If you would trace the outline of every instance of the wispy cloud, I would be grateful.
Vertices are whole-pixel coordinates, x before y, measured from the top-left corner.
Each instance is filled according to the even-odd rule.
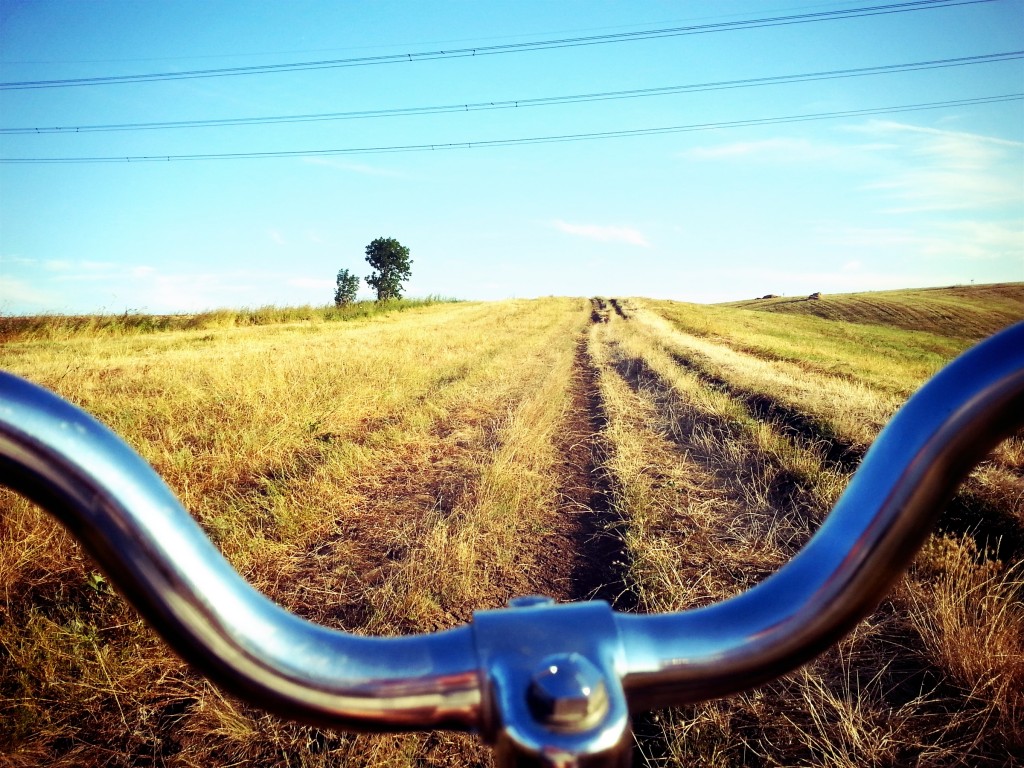
[[[0,264],[6,264],[10,265],[15,264],[22,265],[33,264],[37,263],[37,260],[33,258],[29,258],[14,254],[0,254]]]
[[[798,163],[833,163],[850,164],[856,158],[886,150],[887,145],[882,143],[852,143],[840,141],[829,141],[791,136],[777,136],[753,141],[736,141],[708,146],[695,146],[681,153],[678,157],[696,161],[727,161],[734,160],[789,164]]]
[[[124,277],[127,269],[130,274],[135,270],[128,269],[126,265],[111,261],[92,260],[54,259],[50,259],[42,261],[42,267],[47,279],[53,282],[101,282]]]
[[[651,247],[645,235],[637,229],[626,227],[604,225],[582,224],[575,224],[556,219],[552,224],[555,228],[564,233],[592,240],[603,242],[620,242],[643,247]]]
[[[285,246],[287,242],[282,232],[276,229],[269,229],[267,233],[269,237],[276,245],[281,246]]]
[[[980,134],[952,131],[888,121],[874,120],[852,130],[882,138],[894,146],[889,167],[877,179],[864,185],[864,189],[877,191],[887,204],[884,212],[895,214],[936,211],[990,210],[1005,206],[1020,209],[1024,204],[1024,188],[1020,183],[1019,170],[1024,154],[1024,143]]]
[[[983,145],[1024,148],[1024,142],[968,132],[947,130],[892,121],[878,120],[871,120],[866,123],[848,128],[850,132],[887,136],[902,133],[937,137],[945,141],[952,141],[969,146]]]
[[[41,310],[52,308],[59,303],[58,298],[55,294],[39,289],[26,281],[8,277],[0,276],[0,309],[8,302],[12,305],[18,307],[20,311],[35,309]]]
[[[887,252],[910,253],[931,259],[952,257],[974,261],[989,260],[1017,255],[1024,252],[1024,222],[1008,223],[974,220],[934,222],[927,231],[913,228],[883,227],[844,227],[819,231],[821,242],[829,247],[850,247],[869,252]]]
[[[683,157],[696,160],[749,159],[754,158],[771,162],[809,162],[838,157],[848,150],[841,146],[799,138],[778,137],[764,140],[735,142],[711,146],[696,147],[681,153]]]
[[[694,161],[733,161],[787,164],[827,163],[831,167],[838,166],[861,177],[856,187],[876,196],[879,212],[893,214],[991,209],[1000,206],[1024,207],[1024,188],[1020,183],[1020,167],[1024,153],[1024,143],[992,136],[883,120],[870,120],[859,125],[842,127],[831,140],[783,137],[696,147],[681,153],[681,157]]]

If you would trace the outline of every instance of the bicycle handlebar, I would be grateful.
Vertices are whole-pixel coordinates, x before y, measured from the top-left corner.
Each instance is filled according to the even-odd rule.
[[[123,594],[178,653],[216,683],[244,699],[289,718],[337,728],[364,730],[454,729],[479,731],[494,745],[499,765],[618,766],[629,764],[631,737],[629,712],[707,699],[746,689],[787,672],[826,649],[872,609],[911,560],[942,505],[985,452],[1024,423],[1024,326],[1023,322],[983,342],[951,362],[909,400],[877,438],[838,503],[810,542],[779,572],[737,597],[705,608],[669,615],[628,615],[615,612],[603,601],[557,604],[542,598],[518,598],[507,609],[475,612],[472,623],[444,632],[401,638],[367,638],[319,626],[288,613],[255,590],[236,573],[152,468],[115,434],[79,408],[16,376],[0,372],[0,480],[50,511],[77,537]]]

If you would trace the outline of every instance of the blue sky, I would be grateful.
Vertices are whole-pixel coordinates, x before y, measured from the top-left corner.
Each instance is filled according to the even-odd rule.
[[[716,124],[720,127],[588,140],[417,151],[230,159],[65,163],[0,163],[0,313],[185,312],[222,307],[329,303],[339,267],[368,274],[362,251],[375,236],[395,237],[410,248],[414,266],[406,294],[482,299],[555,295],[632,295],[710,302],[759,296],[1024,280],[1024,101],[961,102],[1024,93],[1024,58],[916,71],[517,108],[270,124],[0,135],[0,159],[112,158],[338,150],[480,142]],[[406,55],[404,62],[215,77],[0,90],[0,128],[46,128],[302,115],[485,103],[715,83],[1024,51],[1024,0],[965,3],[858,17],[714,31],[709,26],[892,5],[892,1],[838,2],[787,0],[700,2],[218,2],[0,2],[0,82],[32,82]],[[700,26],[701,34],[463,57],[451,50]],[[862,114],[794,121],[775,119],[846,112]],[[928,110],[888,109],[939,103]]]

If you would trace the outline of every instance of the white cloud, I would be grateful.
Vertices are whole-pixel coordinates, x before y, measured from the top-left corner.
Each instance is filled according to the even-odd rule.
[[[1008,256],[1016,257],[1023,273],[1024,267],[1020,260],[1020,254],[1024,253],[1024,222],[1018,222],[1016,226],[1008,226],[999,222],[964,220],[965,221],[946,222],[936,227],[936,236],[925,243],[921,249],[924,254],[930,256],[960,256],[973,260],[988,260]]]
[[[998,168],[975,171],[947,168],[906,170],[879,181],[865,185],[864,189],[880,191],[896,202],[883,211],[892,214],[903,214],[916,212],[982,209],[1024,202],[1024,195],[1018,183]]]
[[[555,220],[552,225],[561,232],[568,234],[602,242],[620,242],[649,248],[650,244],[643,233],[633,228],[602,225],[574,224],[559,220]]]
[[[275,229],[270,229],[266,232],[270,238],[275,244],[279,246],[283,246],[287,244],[284,236],[279,230]]]
[[[1020,183],[1020,170],[1024,155],[1024,143],[977,134],[944,130],[887,121],[875,120],[851,130],[883,137],[892,144],[894,150],[885,169],[876,180],[866,183],[862,189],[878,192],[885,205],[881,212],[892,214],[904,214],[912,212],[986,210],[1004,206],[1019,208],[1024,206],[1024,188]]]
[[[680,156],[693,161],[733,161],[789,164],[802,163],[825,163],[855,174],[861,179],[850,184],[874,197],[876,211],[887,214],[983,210],[998,207],[1024,207],[1024,186],[1020,182],[1021,167],[1024,162],[1024,143],[980,134],[942,129],[884,120],[871,120],[859,125],[842,127],[839,132],[867,139],[851,142],[782,137],[691,148]]]

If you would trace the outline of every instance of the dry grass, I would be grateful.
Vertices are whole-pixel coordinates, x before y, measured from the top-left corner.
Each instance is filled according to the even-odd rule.
[[[979,740],[986,729],[1005,733],[1014,744],[1024,744],[1024,631],[1024,579],[1020,560],[1009,568],[1001,562],[980,558],[974,540],[967,538],[933,537],[919,557],[913,574],[920,589],[907,591],[908,615],[927,652],[981,710],[976,716],[979,720]]]
[[[127,438],[162,474],[241,573],[275,600],[311,619],[357,631],[424,631],[464,621],[475,607],[495,606],[530,586],[528,565],[537,552],[522,552],[523,530],[547,520],[557,503],[550,467],[556,458],[552,442],[566,405],[564,384],[586,315],[583,301],[550,300],[489,305],[441,305],[338,326],[310,323],[197,332],[11,344],[4,349],[4,365],[78,401]],[[366,764],[480,762],[486,754],[467,737],[349,737],[288,725],[220,696],[182,667],[107,589],[93,589],[93,568],[48,517],[9,494],[4,500],[0,566],[7,592],[0,638],[9,651],[3,662],[4,749],[27,765],[69,754],[80,764],[133,764],[145,752],[186,765],[218,765],[251,759],[261,764],[322,764],[343,758]]]
[[[620,610],[677,610],[717,601],[756,582],[785,562],[811,534],[844,487],[856,455],[836,450],[863,448],[906,395],[968,342],[962,337],[727,308],[644,301],[549,300],[490,304],[439,303],[338,322],[283,313],[258,326],[237,320],[199,329],[67,328],[19,336],[0,347],[0,364],[59,392],[99,416],[153,463],[236,567],[261,590],[300,615],[337,628],[387,634],[436,630],[466,621],[473,609],[500,605],[513,595],[544,590],[564,599],[595,593],[615,599]],[[1017,437],[975,474],[967,500],[946,535],[934,537],[890,598],[835,649],[784,679],[739,696],[639,718],[637,759],[647,765],[1013,765],[1024,750],[1024,642],[1020,552],[987,540],[971,524],[994,514],[1022,522],[1024,441]],[[267,765],[469,766],[490,764],[486,748],[464,734],[359,735],[302,727],[262,713],[221,694],[186,668],[145,628],[57,524],[25,501],[0,491],[0,763],[16,766]]]
[[[631,583],[642,609],[677,609],[724,598],[758,580],[792,555],[846,484],[844,465],[826,461],[827,443],[813,425],[868,443],[876,431],[874,415],[894,406],[890,393],[740,351],[719,336],[715,341],[685,333],[634,303],[628,323],[616,319],[594,332],[595,356],[604,361],[602,390],[610,417],[608,465],[616,480],[618,512],[628,548]],[[992,552],[980,552],[971,537],[934,537],[892,597],[837,648],[796,673],[752,693],[663,714],[641,731],[641,752],[649,765],[995,765],[1014,764],[1024,745],[1020,724],[1024,623],[1019,566],[991,560]],[[767,397],[811,418],[796,431],[790,418],[777,424],[750,410],[746,393]],[[1001,506],[1019,511],[1020,495],[993,493]],[[1019,472],[1013,445],[1003,456],[1007,472]],[[836,414],[835,402],[842,402],[850,412]],[[660,302],[659,313],[672,316]]]
[[[607,466],[615,479],[616,501],[631,559],[631,584],[644,611],[666,611],[694,607],[739,591],[781,566],[808,537],[812,524],[829,508],[841,488],[835,473],[822,468],[817,456],[800,451],[774,429],[750,416],[742,405],[721,392],[709,390],[636,331],[637,325],[615,323],[595,330],[592,345],[595,358],[603,362],[602,394],[610,421],[604,435],[609,446]],[[780,509],[779,496],[788,493],[784,510]]]
[[[847,324],[807,317],[771,317],[772,323],[748,321],[750,314],[732,309],[716,309],[716,333],[699,336],[681,329],[695,326],[695,305],[642,301],[631,317],[654,345],[703,376],[705,383],[729,390],[734,395],[760,401],[768,410],[794,415],[795,428],[841,449],[848,463],[863,452],[909,394],[963,348],[956,342],[944,350],[922,333],[874,327],[858,327],[853,334]],[[999,520],[993,533],[1004,534],[1007,528],[1024,531],[1024,480],[1021,473],[1024,442],[1019,435],[1003,443],[995,452],[991,463],[974,472],[966,487],[977,506],[988,506]],[[808,357],[796,362],[768,351],[788,343],[794,350],[806,350],[816,338],[821,340],[818,363],[808,364]],[[833,343],[837,336],[844,340],[840,346]],[[860,371],[854,376],[847,369]]]

